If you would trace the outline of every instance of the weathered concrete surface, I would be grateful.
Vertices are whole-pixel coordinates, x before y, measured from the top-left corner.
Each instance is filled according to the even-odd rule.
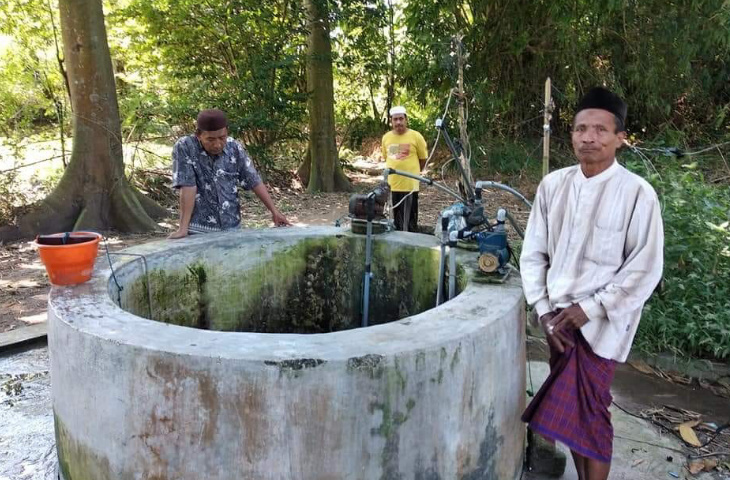
[[[393,322],[365,328],[322,334],[273,334],[201,330],[147,320],[116,307],[116,289],[101,261],[90,283],[72,287],[54,287],[49,300],[49,335],[53,404],[60,464],[66,480],[93,479],[400,479],[512,479],[520,476],[523,452],[524,428],[519,419],[524,406],[525,376],[524,306],[517,277],[502,287],[471,282],[473,253],[458,256],[466,275],[462,294],[437,308]],[[166,266],[184,268],[194,262],[226,264],[244,271],[308,238],[350,235],[334,227],[227,233],[145,245],[131,250],[146,256],[150,271]],[[421,235],[396,233],[380,236],[375,242],[414,248],[436,249],[436,239]],[[117,279],[125,288],[141,275],[141,261],[131,257],[117,263]]]
[[[294,243],[281,241],[254,248],[256,253],[243,248],[216,248],[207,252],[204,259],[199,258],[200,252],[186,253],[182,259],[164,263],[161,268],[152,262],[149,273],[128,282],[123,268],[119,275],[126,287],[121,293],[121,308],[140,316],[178,325],[215,330],[266,333],[324,333],[360,327],[361,321],[365,249],[364,236],[329,235],[303,238]],[[439,264],[439,250],[389,242],[375,242],[372,251],[372,263],[375,267],[375,275],[371,281],[370,324],[385,323],[419,313],[433,307],[436,299]]]
[[[50,381],[47,348],[43,347],[22,351],[17,349],[0,355],[0,480],[55,480],[57,460],[54,446],[53,425],[53,417],[51,408]]]
[[[609,480],[662,480],[671,478],[706,480],[726,479],[727,477],[717,473],[702,473],[695,476],[688,473],[684,466],[686,458],[681,452],[683,448],[681,442],[675,437],[663,433],[645,420],[634,418],[612,405],[610,409],[614,431],[614,448],[612,465]],[[544,362],[530,362],[529,366],[536,391],[549,374],[549,365]],[[568,449],[562,444],[557,445],[566,453],[567,459],[566,471],[561,478],[565,480],[579,480]],[[527,472],[523,480],[546,480],[553,477],[546,475]],[[612,390],[616,403],[625,404],[627,400]]]

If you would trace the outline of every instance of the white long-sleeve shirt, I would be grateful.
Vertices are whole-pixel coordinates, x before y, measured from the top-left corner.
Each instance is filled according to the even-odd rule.
[[[611,167],[596,176],[587,179],[578,165],[556,171],[546,176],[539,185],[527,226],[520,262],[520,267],[526,299],[540,315],[578,303],[590,319],[580,330],[597,355],[622,362],[626,360],[638,326],[643,306],[660,280],[663,267],[663,247],[664,237],[660,206],[655,192],[649,184],[614,161]]]

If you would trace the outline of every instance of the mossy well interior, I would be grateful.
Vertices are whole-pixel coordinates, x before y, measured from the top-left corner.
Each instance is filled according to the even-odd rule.
[[[363,278],[365,267],[365,237],[338,236],[304,238],[293,244],[278,247],[248,245],[219,252],[205,251],[191,263],[169,262],[152,266],[148,274],[130,278],[121,300],[121,307],[136,315],[167,323],[210,330],[270,333],[325,333],[355,328],[361,326]],[[373,246],[369,325],[386,323],[423,312],[435,305],[439,264],[439,250],[384,241],[376,239]],[[464,288],[465,276],[460,266],[457,278],[457,292]]]

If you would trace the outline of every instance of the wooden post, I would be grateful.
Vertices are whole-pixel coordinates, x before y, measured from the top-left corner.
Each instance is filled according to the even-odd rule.
[[[550,125],[552,114],[551,83],[550,77],[548,77],[545,82],[544,99],[544,119],[543,130],[544,134],[543,139],[543,154],[542,175],[543,177],[549,173],[549,158],[550,132],[551,134]]]
[[[465,108],[466,96],[464,88],[464,68],[465,58],[462,46],[463,34],[459,34],[456,38],[457,63],[458,67],[458,74],[457,97],[459,101],[459,123],[460,137],[462,148],[462,153],[459,159],[469,183],[467,190],[473,185],[473,181],[470,166],[470,160],[466,150],[469,144],[467,130],[467,121]]]

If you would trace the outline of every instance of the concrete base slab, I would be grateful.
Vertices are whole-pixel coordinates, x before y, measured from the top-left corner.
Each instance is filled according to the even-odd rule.
[[[610,410],[614,429],[614,454],[609,480],[661,480],[678,478],[683,479],[717,479],[722,477],[708,473],[691,476],[684,467],[686,457],[682,454],[683,448],[679,440],[662,432],[647,421],[632,416],[613,406]],[[548,376],[549,366],[544,362],[530,362],[529,366],[536,391]],[[568,450],[563,444],[558,444],[568,458],[565,474],[560,478],[567,480],[577,480],[578,476]],[[555,477],[527,472],[523,475],[525,480],[543,480]],[[616,401],[620,403],[622,399],[615,397]]]
[[[50,383],[48,349],[44,346],[23,351],[14,350],[11,354],[0,355],[0,480],[56,480],[56,457]]]
[[[21,395],[11,395],[0,389],[0,466],[0,478],[18,480],[57,480],[55,446],[51,405],[50,384],[47,372],[49,368],[47,348],[41,347],[24,352],[0,357],[0,376],[4,383],[19,375],[34,375],[24,381]],[[615,457],[611,479],[661,479],[672,480],[671,472],[677,473],[679,478],[722,479],[720,475],[706,475],[693,477],[682,471],[682,456],[674,451],[640,443],[636,440],[663,444],[656,429],[648,423],[636,420],[618,410],[612,413],[616,428]],[[539,386],[547,374],[548,367],[545,363],[535,362],[531,366],[535,388]],[[572,463],[569,459],[566,472],[562,479],[578,479]],[[551,477],[525,472],[523,480],[543,480]],[[663,438],[668,448],[680,448],[677,442],[670,438]],[[672,456],[672,463],[666,460],[666,456]]]

